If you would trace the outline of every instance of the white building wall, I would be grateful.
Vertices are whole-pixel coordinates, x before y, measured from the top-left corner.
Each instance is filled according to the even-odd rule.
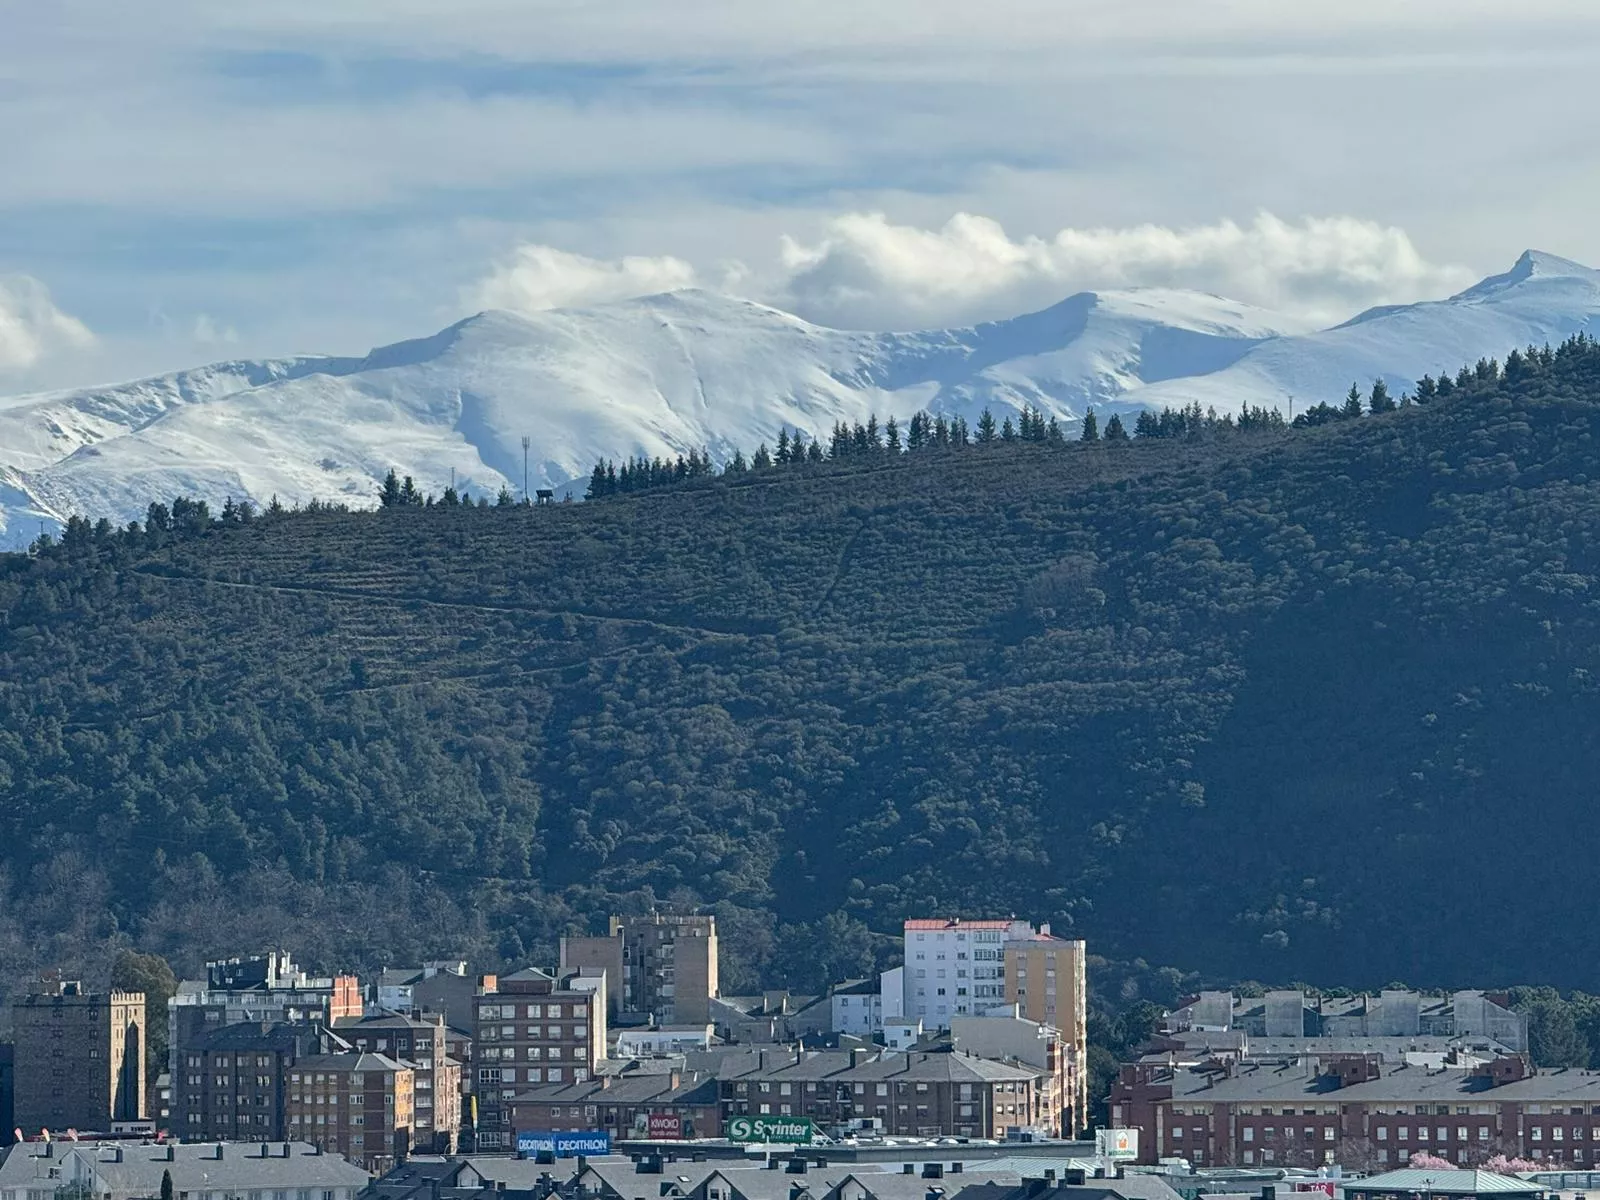
[[[880,993],[857,992],[853,993],[835,993],[831,998],[831,1028],[833,1032],[868,1037],[881,1030],[883,1025],[882,998]]]
[[[905,973],[903,965],[881,973],[880,978],[880,1002],[881,1022],[905,1016],[904,979]]]
[[[927,1030],[948,1029],[952,1018],[973,1015],[1005,1000],[1004,943],[1010,937],[1028,937],[1036,932],[1027,921],[954,921],[931,928],[918,928],[910,922],[904,930],[903,1017],[919,1019]]]

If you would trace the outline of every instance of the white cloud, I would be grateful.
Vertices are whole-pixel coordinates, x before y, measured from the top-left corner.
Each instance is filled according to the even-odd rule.
[[[937,229],[895,224],[881,213],[852,213],[832,220],[821,238],[809,244],[784,238],[782,297],[799,312],[818,321],[864,328],[934,326],[1012,314],[1051,303],[1078,289],[1163,285],[1203,290],[1314,320],[1334,322],[1370,305],[1442,296],[1473,281],[1472,270],[1427,263],[1402,229],[1350,217],[1307,218],[1293,223],[1263,212],[1245,226],[1229,220],[1185,228],[1145,225],[1127,228],[1063,229],[1052,236],[1012,238],[996,220],[961,212]]]
[[[626,257],[608,262],[542,245],[524,244],[468,293],[469,305],[475,308],[499,308],[528,312],[632,298],[693,286],[697,275],[691,264],[674,257]]]
[[[202,346],[225,345],[236,345],[239,341],[239,337],[236,329],[229,325],[219,322],[208,314],[202,313],[195,318],[190,333],[191,341]]]
[[[22,371],[33,367],[46,357],[65,350],[86,349],[94,344],[94,336],[80,320],[63,312],[54,304],[46,287],[36,279],[23,275],[0,276],[0,371]]]

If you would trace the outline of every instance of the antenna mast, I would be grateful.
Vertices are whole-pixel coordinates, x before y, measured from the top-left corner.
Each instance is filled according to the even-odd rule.
[[[525,435],[521,437],[521,442],[524,453],[524,503],[526,504],[529,498],[528,481],[529,474],[528,469],[529,452],[531,441],[529,436]]]

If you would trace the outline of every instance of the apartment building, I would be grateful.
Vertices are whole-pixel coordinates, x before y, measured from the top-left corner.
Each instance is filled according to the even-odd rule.
[[[1180,1156],[1199,1166],[1315,1166],[1336,1162],[1348,1169],[1377,1170],[1404,1164],[1419,1150],[1465,1167],[1479,1166],[1497,1153],[1550,1162],[1567,1169],[1592,1170],[1600,1163],[1600,1073],[1577,1070],[1534,1070],[1519,1056],[1439,1069],[1391,1063],[1374,1054],[1285,1059],[1282,1063],[1211,1063],[1189,1066],[1143,1063],[1124,1066],[1110,1096],[1112,1126],[1139,1129],[1141,1162]]]
[[[1018,1017],[1059,1030],[1066,1090],[1063,1107],[1074,1133],[1088,1124],[1088,1075],[1082,1068],[1087,1056],[1087,954],[1085,941],[1053,937],[1047,924],[1036,931],[1009,936],[1003,944],[1004,985],[1006,1002],[1015,1004]]]
[[[713,1021],[711,1001],[719,995],[717,934],[714,915],[652,913],[644,916],[612,917],[607,937],[570,937],[561,940],[561,966],[564,971],[584,969],[605,974],[612,1013],[649,1014],[658,1025],[698,1025]]]
[[[720,1089],[717,1080],[710,1074],[675,1070],[667,1073],[603,1074],[579,1083],[547,1084],[527,1089],[509,1103],[510,1125],[514,1131],[556,1131],[607,1130],[616,1138],[694,1139],[722,1136]]]
[[[297,966],[288,952],[272,951],[265,955],[208,962],[205,979],[181,981],[169,1005],[169,1070],[173,1079],[179,1077],[181,1056],[205,1034],[223,1026],[242,1023],[268,1026],[280,1023],[315,1022],[325,1025],[362,1015],[364,1009],[359,980],[354,976],[312,977]]]
[[[981,1058],[1025,1065],[1038,1071],[1044,1111],[1049,1118],[1040,1126],[1054,1136],[1071,1138],[1088,1125],[1086,1089],[1082,1085],[1082,1065],[1055,1026],[1015,1016],[986,1015],[981,1017],[953,1017],[949,1037],[955,1050],[969,1052]]]
[[[373,1011],[416,1016],[442,1012],[448,1025],[464,1030],[472,1028],[474,998],[482,981],[469,974],[467,962],[461,960],[426,961],[421,967],[388,969],[381,972],[370,989],[369,1002]]]
[[[883,1029],[883,1000],[879,978],[848,980],[835,986],[830,993],[831,1032],[869,1038]]]
[[[594,1076],[597,1063],[606,1056],[606,977],[573,971],[556,978],[531,967],[486,983],[476,998],[473,1046],[478,1150],[505,1148],[512,1144],[508,1104],[519,1092],[538,1085],[581,1083]]]
[[[1491,1043],[1515,1054],[1528,1051],[1528,1015],[1512,1010],[1507,994],[1474,990],[1430,994],[1401,989],[1388,989],[1374,993],[1340,997],[1321,997],[1298,990],[1275,990],[1256,997],[1240,997],[1226,991],[1203,991],[1164,1016],[1162,1027],[1168,1033],[1237,1033],[1254,1042],[1272,1042],[1276,1048],[1288,1049],[1291,1042],[1306,1042],[1302,1049],[1318,1050],[1317,1039],[1428,1039],[1441,1043],[1473,1041]]]
[[[461,1064],[449,1054],[451,1035],[442,1012],[426,1017],[405,1016],[395,1013],[377,1013],[355,1020],[340,1021],[335,1032],[357,1052],[389,1055],[414,1069],[414,1149],[420,1153],[454,1153],[458,1145],[462,1119]]]
[[[415,1073],[409,1065],[387,1055],[371,1053],[344,1053],[309,1057],[298,1062],[290,1072],[287,1111],[290,1136],[328,1152],[335,1152],[371,1171],[380,1170],[409,1154],[413,1146]]]
[[[272,1024],[244,1023],[216,1027],[191,1040],[179,1055],[179,1070],[172,1080],[170,1132],[186,1140],[281,1141],[290,1136],[287,1108],[291,1070],[300,1060],[346,1048],[317,1023]]]
[[[928,1030],[948,1029],[952,1017],[975,1015],[1006,1003],[1005,950],[1006,940],[1025,938],[1036,932],[1028,922],[1016,920],[969,920],[955,919],[912,919],[904,921],[903,1017],[921,1020]]]
[[[686,1069],[707,1072],[717,1078],[722,1121],[741,1115],[807,1116],[825,1129],[856,1120],[876,1120],[885,1134],[896,1136],[1001,1137],[1009,1130],[1046,1128],[1052,1120],[1049,1087],[1042,1070],[1021,1063],[992,1061],[956,1050],[794,1051],[733,1048],[686,1057]]]
[[[120,1122],[142,1121],[147,1117],[145,1058],[145,999],[142,993],[89,993],[80,983],[51,974],[38,981],[27,994],[15,998],[10,1009],[13,1029],[14,1121],[27,1134],[36,1136],[41,1129],[109,1132]]]

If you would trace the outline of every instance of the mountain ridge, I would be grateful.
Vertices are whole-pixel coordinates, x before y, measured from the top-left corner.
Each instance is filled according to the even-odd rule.
[[[720,461],[774,438],[780,426],[824,438],[835,423],[942,410],[974,421],[985,406],[1001,417],[1028,406],[1071,425],[1091,406],[1113,411],[1196,403],[1235,412],[1242,403],[1276,408],[1339,398],[1350,381],[1384,377],[1396,394],[1422,373],[1588,328],[1600,312],[1600,274],[1554,255],[1528,250],[1510,270],[1444,300],[1375,309],[1325,331],[1215,294],[1156,288],[1079,292],[1032,314],[956,328],[883,333],[829,329],[759,302],[692,288],[593,307],[522,314],[487,309],[425,336],[374,348],[361,357],[305,357],[216,364],[116,386],[15,398],[0,406],[0,548],[19,546],[73,514],[136,520],[150,499],[177,494],[302,502],[314,498],[370,505],[378,481],[392,467],[436,492],[452,480],[479,493],[523,487],[521,437],[532,439],[528,485],[570,489],[599,458],[672,457],[698,448]]]
[[[27,938],[0,939],[0,967],[81,961],[96,936],[197,962],[237,945],[294,943],[316,962],[528,957],[619,912],[695,903],[717,912],[729,979],[810,988],[873,969],[872,939],[919,912],[1032,913],[1111,956],[1203,970],[1218,979],[1301,979],[1326,985],[1492,986],[1526,978],[1579,987],[1600,933],[1580,921],[1600,832],[1589,818],[1600,702],[1600,347],[1585,337],[1486,371],[1430,403],[1300,430],[1202,421],[1179,436],[1110,444],[1018,441],[773,468],[572,506],[321,511],[206,523],[191,509],[119,535],[77,521],[60,544],[0,559],[0,792],[13,834],[0,848],[0,897]],[[1532,888],[1488,925],[1461,920],[1462,898],[1486,873],[1564,883]],[[868,948],[849,966],[805,951],[822,944]]]

